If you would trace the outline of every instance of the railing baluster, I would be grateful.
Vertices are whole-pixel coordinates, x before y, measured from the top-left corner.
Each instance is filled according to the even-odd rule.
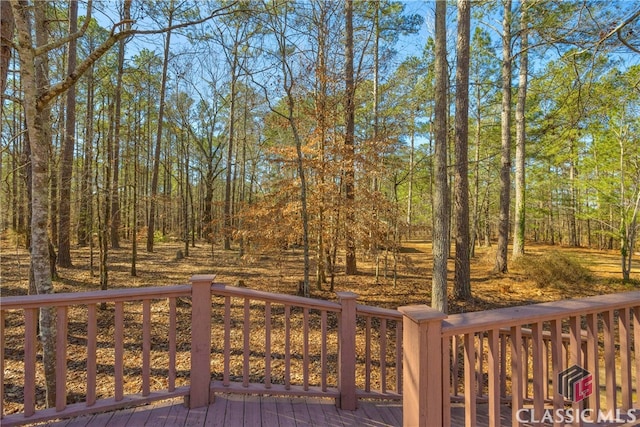
[[[291,365],[290,356],[290,306],[285,304],[285,368],[285,389],[288,390],[290,389],[290,363]]]
[[[572,366],[576,365],[580,366],[582,358],[581,351],[581,316],[573,316],[569,318],[570,336],[570,358],[571,356],[570,365]],[[580,413],[582,403],[573,401],[572,406],[574,415]],[[581,419],[577,420],[579,425],[581,425]]]
[[[529,396],[529,391],[528,387],[529,381],[530,376],[528,359],[529,351],[529,338],[525,336],[521,338],[522,346],[521,362],[522,370],[522,375],[521,384],[522,388],[521,392],[524,399],[527,399]]]
[[[587,365],[586,369],[593,374],[592,384],[594,392],[588,397],[588,407],[593,410],[596,415],[600,408],[599,364],[598,347],[598,316],[594,313],[589,313],[586,317],[587,336],[586,351]]]
[[[516,426],[520,425],[518,414],[518,410],[523,406],[522,384],[523,374],[522,363],[522,332],[520,324],[510,328],[511,347],[510,348],[511,352],[512,392],[512,425]]]
[[[303,388],[306,392],[309,388],[309,310],[306,306],[303,309]]]
[[[371,374],[371,316],[366,316],[365,323],[365,391],[368,392],[370,391]]]
[[[544,406],[544,387],[543,383],[547,380],[544,374],[544,365],[543,361],[545,356],[543,337],[543,326],[541,322],[537,322],[532,325],[531,337],[532,347],[531,345],[532,369],[534,412],[536,414],[542,414]]]
[[[458,388],[459,362],[458,352],[459,344],[459,335],[454,335],[452,339],[452,354],[451,363],[453,368],[452,373],[453,373],[452,378],[452,396],[458,396],[459,394]]]
[[[542,362],[543,378],[542,386],[543,388],[543,393],[544,399],[548,399],[550,395],[549,390],[549,367],[550,347],[549,340],[543,337],[543,354],[544,354]]]
[[[321,388],[323,392],[327,390],[327,345],[326,343],[328,338],[327,333],[327,311],[322,309],[321,314]]]
[[[175,390],[176,374],[176,366],[177,344],[176,340],[177,330],[177,299],[172,297],[173,298],[169,298],[169,354],[168,377],[168,391],[172,392]]]
[[[243,332],[243,378],[242,383],[243,387],[248,387],[249,383],[250,367],[249,365],[250,359],[250,299],[245,297],[244,301]]]
[[[386,365],[387,341],[387,320],[384,318],[380,318],[380,328],[379,332],[380,338],[380,387],[381,393],[386,393],[387,390],[386,383],[387,370]]]
[[[476,367],[476,346],[475,333],[468,333],[464,335],[463,349],[464,347],[464,381],[465,393],[464,397],[465,401],[465,426],[470,427],[476,427],[476,378],[477,374]]]
[[[561,319],[553,319],[550,321],[551,337],[552,365],[553,395],[553,404],[554,412],[561,410],[564,406],[564,401],[563,397],[560,393],[561,383],[560,385],[559,374],[564,368],[562,361],[564,360],[563,354],[562,327],[562,323]],[[557,422],[556,426],[564,425],[564,422],[561,423]]]
[[[632,387],[631,364],[630,331],[630,313],[628,308],[623,308],[619,310],[619,345],[620,351],[621,393],[622,397],[621,406],[621,410],[627,410],[632,408]]]
[[[494,427],[499,426],[500,422],[500,361],[499,346],[500,332],[496,328],[488,331],[488,364],[487,368],[488,372],[488,408],[489,426]]]
[[[4,310],[0,310],[0,419],[4,418],[4,383],[5,385],[4,376],[4,366],[5,344],[5,314]]]
[[[450,338],[440,339],[441,343],[441,353],[440,357],[441,363],[441,385],[442,389],[440,398],[442,403],[442,426],[451,426],[451,394],[454,394],[457,389],[457,365],[455,365],[453,374],[451,370],[451,348],[457,336]],[[403,381],[404,388],[413,388],[413,384],[409,384]],[[403,366],[408,357],[403,350]],[[450,384],[455,384],[453,393],[450,391]],[[454,343],[453,348],[454,354],[457,354],[457,348]],[[403,343],[406,343],[408,349],[411,345],[403,339]],[[403,413],[404,411],[404,395],[403,397]],[[438,392],[433,392],[434,397]],[[407,333],[405,328],[403,335]]]
[[[97,309],[96,304],[89,304],[87,307],[87,386],[86,390],[87,398],[87,406],[91,406],[95,404],[96,400],[96,388],[97,366]]]
[[[503,399],[507,397],[506,385],[507,379],[507,370],[506,368],[507,364],[506,360],[507,348],[507,338],[506,334],[499,334],[500,344],[500,395]]]
[[[35,379],[36,365],[37,331],[38,309],[25,309],[25,333],[24,356],[24,413],[27,418],[35,413],[35,401],[36,383]]]
[[[270,389],[271,387],[271,325],[271,304],[268,300],[265,304],[265,388]]]
[[[636,406],[640,405],[640,306],[638,306],[633,308],[633,329],[634,333],[633,338],[634,351],[635,367],[635,379],[636,401]]]
[[[604,358],[605,360],[605,378],[606,400],[607,411],[615,411],[616,407],[616,387],[615,366],[614,315],[613,309],[602,313],[603,317]]]
[[[402,321],[396,321],[396,346],[395,350],[396,354],[396,362],[395,360],[396,368],[396,393],[401,394],[402,392],[402,367],[403,369],[402,358],[403,357],[402,350],[403,346],[402,339],[403,334],[402,325]]]
[[[476,360],[477,368],[476,375],[477,393],[478,397],[482,397],[484,392],[484,367],[483,363],[484,345],[484,333],[477,333],[478,343],[478,350],[476,354]]]
[[[230,327],[231,317],[231,309],[230,296],[225,296],[224,305],[224,349],[223,372],[223,386],[230,386],[230,333],[231,325]]]
[[[148,396],[150,392],[150,363],[151,341],[151,302],[148,298],[143,301],[143,317],[142,326],[143,332],[142,347],[142,396]]]
[[[119,401],[123,399],[123,394],[124,360],[124,307],[123,302],[115,302],[115,324],[114,345],[115,349],[114,354],[115,358],[114,363],[115,389],[115,400]]]
[[[67,386],[66,382],[67,378],[67,337],[68,311],[67,306],[57,307],[56,322],[56,407],[56,411],[62,411],[66,408]]]

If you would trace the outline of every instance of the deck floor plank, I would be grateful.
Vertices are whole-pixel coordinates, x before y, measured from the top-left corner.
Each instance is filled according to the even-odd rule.
[[[208,411],[213,407],[213,403],[211,406],[205,407],[189,409],[188,414],[185,421],[184,427],[200,427],[204,425],[206,420]]]
[[[261,408],[262,426],[279,426],[278,415],[278,411],[275,397],[265,396],[267,397],[261,397]]]
[[[305,427],[314,426],[345,427],[349,426],[366,427],[393,427],[402,425],[402,403],[392,401],[360,401],[358,409],[354,411],[338,410],[333,399],[316,397],[308,398],[261,396],[235,394],[218,394],[212,404],[203,408],[188,409],[183,405],[183,397],[162,401],[138,407],[92,415],[85,415],[74,418],[46,423],[47,427],[205,427]],[[460,427],[465,425],[463,405],[452,405],[451,419],[453,427]],[[477,423],[478,427],[488,425],[487,405],[481,404],[477,408]],[[504,404],[501,408],[501,425],[505,427],[511,426],[511,408]],[[629,426],[634,424],[624,424],[620,423],[607,426],[620,425]]]
[[[135,412],[135,408],[129,408],[127,409],[121,410],[114,412],[112,417],[109,421],[109,427],[127,427],[129,420],[134,412]]]
[[[296,427],[296,422],[294,414],[293,407],[291,402],[291,398],[287,397],[285,398],[280,398],[276,400],[277,414],[279,423],[277,424],[281,427]]]
[[[169,416],[172,406],[174,406],[174,401],[163,401],[159,402],[156,402],[150,412],[148,419],[144,425],[146,427],[164,427],[166,421]]]
[[[248,426],[262,426],[261,405],[261,400],[260,396],[248,395],[244,397],[244,424]]]

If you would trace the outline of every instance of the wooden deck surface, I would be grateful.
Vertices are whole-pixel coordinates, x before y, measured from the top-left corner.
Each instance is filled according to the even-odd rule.
[[[402,403],[390,401],[360,401],[357,411],[345,411],[337,409],[333,399],[321,398],[274,397],[235,394],[217,395],[215,402],[207,407],[192,409],[185,408],[182,398],[157,402],[149,405],[46,423],[47,426],[58,427],[220,427],[253,426],[276,427],[324,426],[331,427],[354,426],[373,427],[402,426]],[[460,405],[452,405],[452,427],[464,427],[464,407]],[[488,426],[486,405],[477,405],[477,426]],[[502,405],[501,425],[506,427],[511,426],[511,407]],[[637,423],[621,424],[606,424],[606,426],[631,426]]]

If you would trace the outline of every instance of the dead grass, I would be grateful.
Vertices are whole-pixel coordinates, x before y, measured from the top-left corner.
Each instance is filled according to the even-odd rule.
[[[529,245],[527,258],[510,265],[511,271],[506,274],[492,274],[495,253],[493,248],[479,248],[471,266],[473,298],[469,301],[449,301],[450,313],[463,312],[617,292],[631,289],[632,285],[622,283],[617,254],[613,252],[552,247],[544,245]],[[157,244],[155,253],[140,251],[137,263],[137,277],[131,277],[131,249],[129,245],[109,252],[109,287],[116,288],[185,284],[193,274],[217,274],[217,281],[234,285],[241,279],[248,288],[294,295],[302,276],[302,251],[298,249],[266,254],[254,254],[240,258],[237,251],[226,251],[203,244],[189,248],[189,255],[183,259],[176,259],[176,252],[185,248],[179,241]],[[404,305],[430,303],[432,258],[430,244],[425,242],[406,242],[399,255],[397,281],[394,287],[392,272],[381,264],[380,275],[376,281],[374,259],[361,256],[358,261],[359,275],[349,276],[340,273],[336,278],[335,291],[352,291],[359,295],[358,303],[394,309]],[[5,408],[7,413],[21,411],[23,374],[22,321],[17,313],[6,317]],[[70,313],[68,356],[69,378],[69,403],[83,399],[86,377],[86,308],[73,308]],[[1,297],[27,294],[29,260],[21,242],[6,235],[0,237],[0,293]],[[72,250],[74,267],[57,271],[60,277],[54,282],[55,292],[76,292],[99,289],[97,251],[92,255],[88,247]],[[125,393],[140,393],[141,327],[141,306],[127,303],[125,321]],[[152,304],[152,344],[153,388],[166,387],[167,301],[157,301]],[[109,396],[113,387],[113,351],[109,344],[113,336],[113,306],[109,305],[99,316],[99,378],[98,395]],[[251,313],[251,381],[262,381],[264,358],[264,317],[259,306]],[[178,307],[178,316],[185,321],[178,324],[178,386],[186,384],[189,373],[189,302],[183,300]],[[242,348],[242,301],[234,301],[233,310],[238,319],[231,334],[233,348]],[[222,365],[222,337],[214,331],[212,366]],[[312,297],[335,301],[335,295],[325,283],[320,290],[312,285]],[[232,353],[232,381],[242,374],[242,354]],[[312,319],[311,352],[316,353],[318,342],[317,320]],[[284,379],[276,374],[283,361],[280,354],[273,353],[274,383]],[[392,390],[395,362],[391,355],[386,361],[391,374],[387,381]],[[292,351],[302,347],[301,334],[293,333]],[[299,379],[299,367],[302,362],[296,359],[292,368],[292,380]],[[300,312],[292,317],[292,331],[300,331]],[[274,331],[283,325],[278,320],[278,307],[274,307],[273,318]],[[390,351],[393,347],[395,329],[390,326],[387,331]],[[44,400],[44,390],[39,380],[38,401],[41,407]],[[283,341],[281,332],[273,338],[274,347]],[[631,276],[638,282],[640,269],[635,267]],[[376,353],[379,339],[374,336],[372,352]],[[358,333],[358,346],[364,346],[363,334]],[[453,279],[453,260],[449,261],[449,276]],[[372,389],[378,386],[379,378],[373,376]],[[391,254],[387,254],[387,266],[393,265]],[[320,381],[312,376],[309,380],[312,385]],[[215,312],[214,319],[221,319],[222,313]],[[336,361],[330,358],[330,367]],[[360,365],[359,376],[364,373]]]

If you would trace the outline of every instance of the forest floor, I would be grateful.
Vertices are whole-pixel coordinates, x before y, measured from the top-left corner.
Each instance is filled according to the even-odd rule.
[[[519,262],[509,264],[509,272],[505,274],[492,273],[495,256],[495,246],[476,248],[476,255],[471,261],[471,285],[473,298],[469,301],[450,301],[450,313],[480,310],[624,291],[640,285],[640,255],[636,254],[630,283],[622,284],[619,251],[574,248],[528,243],[526,247],[527,255]],[[154,253],[147,253],[143,247],[139,248],[136,265],[137,276],[131,277],[131,245],[125,242],[120,249],[110,249],[108,259],[109,288],[118,288],[168,285],[186,283],[193,274],[216,274],[216,282],[234,285],[241,281],[249,288],[294,295],[303,276],[303,254],[301,249],[284,250],[278,253],[238,256],[238,250],[227,251],[202,243],[190,248],[188,256],[181,259],[175,258],[179,249],[184,253],[184,244],[179,242],[156,243]],[[397,257],[397,277],[395,285],[393,278],[393,253],[387,253],[385,274],[385,252],[380,253],[379,278],[375,277],[375,259],[371,256],[359,256],[357,275],[344,276],[344,257],[339,257],[334,291],[352,291],[359,295],[358,303],[394,309],[404,305],[430,303],[432,258],[430,243],[422,241],[405,241]],[[13,239],[0,235],[0,296],[27,294],[29,261],[27,251]],[[58,277],[54,282],[55,292],[73,292],[99,289],[98,251],[87,248],[72,249],[73,268],[58,268]],[[311,297],[331,300],[335,299],[335,292],[329,292],[329,284],[324,284],[320,290],[312,282]],[[454,264],[451,257],[449,263],[449,281],[452,286]],[[311,276],[316,271],[312,265]]]
[[[640,255],[636,255],[631,282],[622,284],[618,252],[579,248],[570,248],[528,243],[526,256],[519,262],[510,262],[510,273],[496,274],[492,272],[495,256],[495,247],[479,247],[471,263],[471,285],[473,297],[470,301],[449,301],[449,312],[456,313],[618,292],[640,288]],[[181,242],[157,243],[153,254],[140,248],[137,263],[137,276],[131,277],[131,245],[125,243],[121,249],[109,249],[109,288],[118,288],[171,285],[186,283],[193,274],[217,274],[216,282],[235,285],[242,281],[247,288],[295,295],[303,275],[303,254],[300,248],[275,253],[239,257],[237,250],[227,251],[201,243],[191,248],[187,257],[178,260],[175,253],[186,250]],[[380,258],[380,275],[376,280],[374,258],[362,255],[358,260],[359,275],[344,276],[344,256],[339,261],[334,291],[352,291],[359,295],[358,303],[394,309],[400,306],[414,304],[430,304],[432,259],[430,243],[419,241],[404,242],[397,259],[397,281],[393,281],[393,254],[387,254],[387,276],[384,275],[384,252]],[[24,400],[22,386],[24,382],[24,326],[20,313],[9,313],[5,319],[5,413],[21,412]],[[83,400],[86,386],[86,349],[81,338],[86,336],[86,310],[70,310],[70,340],[67,348],[69,403]],[[10,236],[0,236],[0,297],[27,294],[29,262],[27,251]],[[54,282],[55,292],[79,292],[99,289],[98,252],[92,254],[89,248],[72,249],[73,268],[58,268],[58,277]],[[140,377],[135,374],[141,365],[140,308],[131,306],[127,312],[125,393],[140,393]],[[187,304],[178,304],[178,386],[188,384],[189,308]],[[98,398],[111,396],[113,385],[113,349],[100,347],[98,355],[99,371],[97,390]],[[166,337],[167,301],[154,302],[153,336]],[[99,341],[113,342],[113,308],[98,313]],[[311,297],[335,301],[336,296],[325,283],[320,291],[312,284]],[[252,382],[261,382],[260,366],[265,360],[251,357]],[[44,391],[42,372],[37,371],[37,401],[39,409],[44,407]],[[166,351],[154,352],[154,365],[166,366]],[[251,314],[251,321],[258,328],[264,324],[264,311]],[[232,372],[242,373],[242,360],[240,356],[231,361]],[[214,328],[213,346],[223,342],[222,328]],[[152,379],[157,385],[165,382],[167,377],[159,370]],[[233,334],[233,348],[242,348],[241,334]],[[449,260],[450,287],[453,279],[453,259]],[[258,354],[262,343],[254,343],[252,336],[251,346]],[[309,374],[312,385],[319,381],[315,374]],[[167,343],[159,342],[154,345],[161,351]],[[212,366],[221,365],[223,360],[212,360]],[[317,343],[311,336],[312,355]],[[388,365],[393,377],[393,358]],[[283,334],[274,325],[273,334]],[[301,344],[292,341],[292,350]],[[212,357],[218,357],[222,352],[220,348]],[[378,379],[372,375],[372,388]],[[394,325],[388,333],[396,333]],[[389,342],[390,353],[394,344]]]

